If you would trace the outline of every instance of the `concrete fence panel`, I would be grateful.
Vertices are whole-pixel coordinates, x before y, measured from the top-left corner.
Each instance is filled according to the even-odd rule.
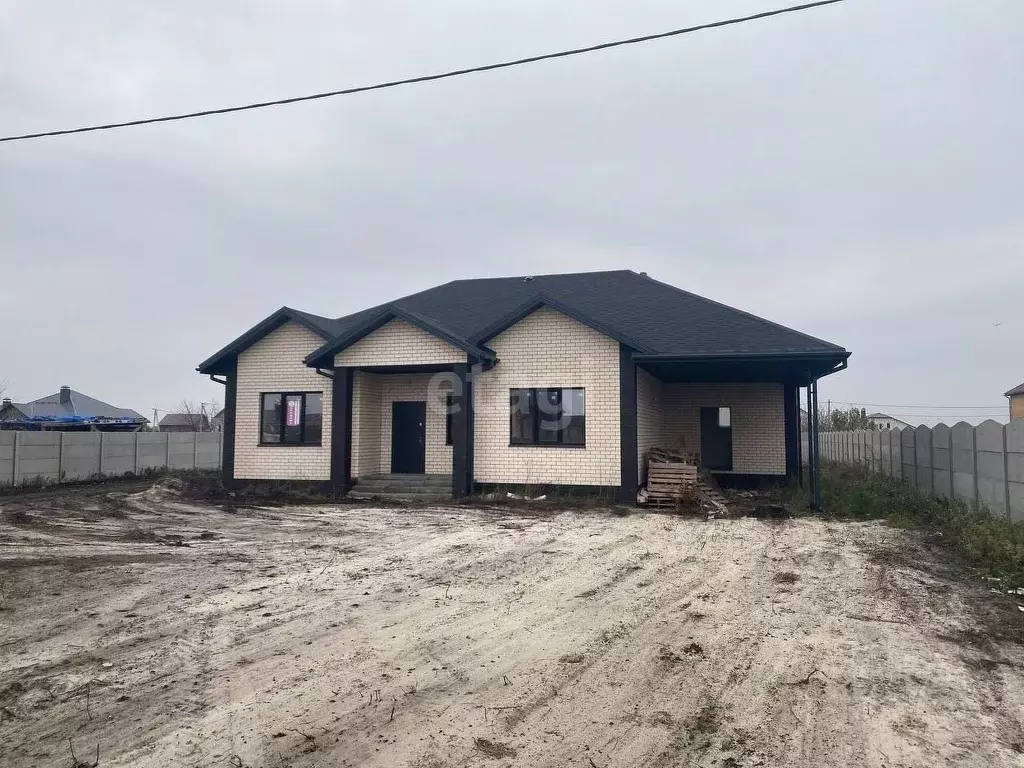
[[[893,478],[903,478],[902,465],[902,434],[900,430],[890,430],[889,434],[891,458],[891,470]]]
[[[973,503],[977,501],[975,428],[966,422],[959,422],[950,429],[951,451],[951,465],[953,477],[953,494],[955,498]]]
[[[901,476],[916,487],[916,475],[915,432],[912,427],[905,427],[900,431],[901,449]]]
[[[978,490],[979,502],[987,506],[994,512],[1004,515],[1008,513],[1005,443],[1006,435],[1003,425],[990,419],[975,428],[977,456]]]
[[[99,476],[112,477],[167,467],[173,469],[217,469],[221,462],[222,433],[149,433],[26,431],[0,431],[0,485],[32,483],[37,482],[54,483],[88,479]]]
[[[932,490],[935,495],[947,498],[953,498],[951,462],[951,431],[949,427],[943,424],[939,424],[931,430],[932,482]]]
[[[70,481],[87,479],[96,475],[100,472],[100,443],[104,436],[102,432],[63,432],[64,442],[64,451],[62,471],[62,481]]]
[[[1006,463],[1009,499],[1009,510],[1011,519],[1015,521],[1024,520],[1024,419],[1018,419],[1010,422],[1005,428],[1006,448]]]
[[[869,433],[869,437],[871,444],[872,463],[870,468],[874,472],[882,472],[882,436],[880,432],[876,430]]]
[[[893,453],[891,439],[890,430],[882,430],[879,432],[880,446],[880,460],[881,472],[888,476],[893,476],[892,461],[892,457]]]
[[[931,431],[928,427],[921,425],[914,429],[915,448],[914,453],[916,469],[916,479],[915,484],[917,489],[922,492],[931,494],[933,490],[932,463],[931,450],[932,446]]]

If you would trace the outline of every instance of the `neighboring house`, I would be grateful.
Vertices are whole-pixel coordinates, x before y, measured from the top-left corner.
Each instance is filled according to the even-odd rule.
[[[209,421],[205,414],[173,413],[168,413],[160,421],[158,425],[161,432],[207,432],[211,431]]]
[[[901,429],[912,426],[906,422],[886,414],[882,413],[874,413],[867,416],[868,422],[874,425],[878,429]]]
[[[76,431],[90,430],[97,431],[137,431],[148,423],[147,419],[133,410],[115,407],[71,389],[63,385],[57,393],[26,403],[17,403],[5,398],[0,405],[0,429]]]
[[[1024,382],[1022,384],[1006,392],[1005,395],[1009,400],[1010,419],[1012,420],[1024,418]]]
[[[570,487],[614,491],[620,499],[632,499],[642,478],[644,452],[654,445],[669,445],[700,454],[702,466],[717,474],[780,480],[800,472],[799,389],[846,366],[846,349],[626,270],[529,277],[459,280],[334,320],[283,307],[198,366],[199,371],[226,385],[223,470],[226,480],[313,480],[344,493],[361,479],[384,473],[451,475],[453,493],[460,497],[486,486]]]
[[[222,432],[224,423],[224,409],[220,409],[211,419],[210,423],[212,432]]]

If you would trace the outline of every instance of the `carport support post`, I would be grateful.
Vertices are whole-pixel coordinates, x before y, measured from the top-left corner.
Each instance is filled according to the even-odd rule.
[[[452,411],[451,415],[453,460],[452,483],[452,493],[454,498],[461,498],[472,494],[472,443],[471,414],[472,400],[470,368],[468,362],[455,364],[453,370],[454,378],[452,396]]]
[[[351,488],[351,454],[354,368],[349,367],[334,367],[332,389],[331,461],[331,480],[332,492],[337,496],[344,496]]]
[[[621,503],[636,503],[637,493],[639,486],[637,421],[638,415],[637,392],[637,367],[633,357],[633,349],[620,343],[619,378],[620,401],[619,405],[620,415],[620,484],[617,501]]]

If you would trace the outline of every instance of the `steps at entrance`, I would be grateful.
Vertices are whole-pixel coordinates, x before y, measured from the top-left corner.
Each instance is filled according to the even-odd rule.
[[[378,474],[359,478],[347,497],[356,500],[370,500],[374,499],[407,503],[421,503],[446,500],[451,500],[452,479],[450,475],[386,474]]]

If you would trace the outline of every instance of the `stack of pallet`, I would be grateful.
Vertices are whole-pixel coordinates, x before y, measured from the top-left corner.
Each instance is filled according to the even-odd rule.
[[[682,504],[694,503],[697,499],[698,471],[697,463],[678,453],[663,449],[653,448],[648,453],[647,482],[645,503],[652,506],[677,507]]]

